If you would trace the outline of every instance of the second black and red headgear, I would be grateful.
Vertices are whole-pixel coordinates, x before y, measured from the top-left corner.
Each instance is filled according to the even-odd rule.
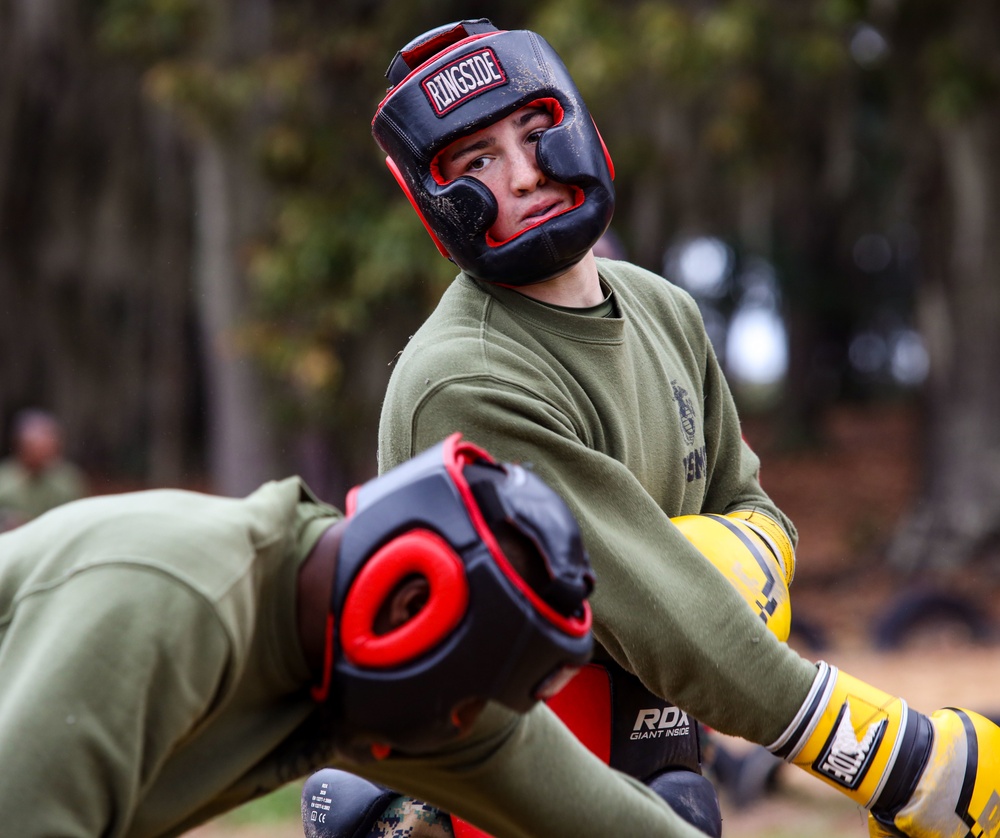
[[[556,691],[591,656],[591,614],[587,600],[595,582],[575,518],[561,498],[533,473],[517,465],[495,463],[485,452],[455,435],[381,476],[353,490],[348,497],[348,523],[341,540],[332,597],[332,699],[347,735],[359,734],[390,746],[411,750],[427,749],[453,738],[459,730],[453,710],[466,699],[495,700],[521,713]],[[414,618],[385,633],[376,632],[376,615],[397,586],[414,575],[426,578],[430,589],[427,602]],[[530,582],[505,550],[502,542],[509,537],[524,545],[534,571]]]
[[[528,285],[560,274],[580,260],[608,228],[614,209],[613,166],[600,135],[566,67],[551,46],[535,32],[498,30],[486,18],[448,24],[417,37],[396,54],[386,74],[391,86],[373,118],[372,131],[392,171],[443,254],[475,278],[511,285]],[[449,144],[529,105],[545,106],[555,122],[539,139],[536,152],[539,167],[547,177],[576,188],[576,203],[570,209],[501,243],[488,234],[497,217],[496,199],[484,185],[467,175],[446,183],[440,173],[436,158]]]

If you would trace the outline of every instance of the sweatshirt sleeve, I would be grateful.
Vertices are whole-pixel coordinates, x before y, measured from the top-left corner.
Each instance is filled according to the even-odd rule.
[[[598,581],[592,601],[597,641],[622,665],[637,675],[648,688],[717,730],[760,743],[772,742],[795,716],[815,676],[815,666],[775,639],[719,572],[684,537],[624,465],[580,442],[569,421],[534,393],[484,376],[453,378],[420,398],[404,431],[392,422],[379,441],[387,456],[407,458],[455,430],[499,459],[528,463],[565,498],[579,520]],[[738,508],[740,491],[755,485],[755,465],[741,462],[732,485],[715,489]],[[740,447],[725,456],[754,456]]]
[[[749,510],[763,513],[780,526],[787,536],[792,548],[797,543],[797,532],[791,520],[780,510],[762,487],[760,481],[760,461],[742,435],[740,421],[731,391],[713,348],[701,326],[701,316],[693,299],[686,295],[678,295],[678,303],[687,307],[686,320],[699,323],[699,329],[689,329],[687,333],[701,336],[704,340],[700,347],[702,388],[701,399],[704,410],[705,430],[709,477],[702,512],[724,514],[738,510]]]
[[[203,717],[215,697],[230,657],[227,635],[208,604],[187,587],[153,569],[104,565],[80,571],[58,584],[26,594],[8,615],[0,615],[0,742],[4,742],[4,778],[0,786],[0,820],[5,834],[88,838],[126,835],[139,797],[176,743]]]
[[[640,783],[608,767],[583,746],[543,704],[519,717],[494,704],[487,708],[472,734],[434,757],[395,757],[365,766],[341,766],[458,815],[494,835],[509,838],[577,838],[583,835],[636,835],[669,838],[695,838],[704,834],[684,821],[656,795]]]

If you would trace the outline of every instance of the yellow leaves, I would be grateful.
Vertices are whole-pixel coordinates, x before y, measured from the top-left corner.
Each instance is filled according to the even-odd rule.
[[[644,60],[648,61],[650,68],[670,75],[679,73],[685,63],[685,57],[689,55],[690,40],[692,23],[689,16],[685,14],[678,8],[668,4],[656,2],[642,4],[635,12],[635,29],[638,39],[636,53],[644,56]]]
[[[152,102],[181,116],[189,128],[196,130],[232,131],[252,117],[257,120],[264,116],[268,117],[266,124],[280,130],[274,137],[265,136],[262,151],[266,163],[289,165],[293,135],[289,126],[280,122],[296,109],[315,72],[315,61],[302,50],[285,54],[275,53],[242,63],[224,64],[197,57],[158,60],[150,65],[143,78],[143,91]],[[304,163],[306,146],[300,139],[298,164]],[[281,143],[278,147],[267,146],[267,140]],[[267,156],[275,152],[284,153],[283,157]]]
[[[298,389],[306,393],[317,393],[325,389],[333,387],[340,374],[340,365],[337,359],[327,346],[311,346],[294,358],[291,370],[291,378]]]
[[[154,103],[179,115],[190,130],[231,131],[237,120],[255,99],[258,89],[251,73],[245,66],[223,71],[215,64],[202,60],[190,59],[155,63],[146,73],[143,80],[144,92]]]
[[[430,280],[436,293],[440,293],[457,272],[454,265],[441,257],[408,202],[400,198],[389,205],[377,219],[373,219],[368,232],[369,239],[355,270],[352,293],[363,298],[372,299],[405,289],[409,286],[423,284]]]
[[[543,7],[528,27],[542,34],[552,45],[565,61],[574,81],[586,100],[611,85],[625,72],[635,56],[629,48],[627,34],[630,19],[626,8],[597,0],[564,0]]]
[[[744,4],[733,4],[715,9],[706,15],[700,27],[700,35],[703,47],[721,61],[734,61],[743,60],[751,56],[757,47],[759,39],[756,30],[756,22]]]
[[[298,399],[310,400],[336,390],[342,378],[343,368],[330,335],[320,331],[311,331],[294,328],[290,329],[278,321],[258,320],[239,328],[232,337],[232,350],[256,358],[272,378],[290,388]]]

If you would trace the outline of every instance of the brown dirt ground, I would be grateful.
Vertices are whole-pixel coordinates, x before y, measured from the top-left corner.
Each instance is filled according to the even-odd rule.
[[[901,517],[913,499],[920,480],[919,428],[913,412],[903,407],[857,408],[840,408],[826,418],[823,446],[796,452],[783,451],[775,443],[766,424],[747,421],[744,432],[763,460],[762,479],[767,490],[799,527],[798,569],[792,591],[794,615],[821,629],[828,644],[818,651],[793,636],[792,644],[810,659],[822,658],[886,690],[903,695],[916,709],[928,712],[945,705],[965,706],[987,713],[1000,712],[1000,668],[997,663],[998,646],[973,643],[964,633],[945,624],[915,634],[900,651],[878,652],[872,644],[872,624],[909,582],[887,569],[882,555]],[[868,834],[862,812],[839,794],[795,769],[781,768],[774,791],[752,805],[739,809],[723,796],[725,834],[730,838],[862,838]],[[972,569],[956,577],[934,581],[971,597],[990,616],[1000,621],[999,581],[983,569]],[[263,827],[235,827],[222,820],[191,833],[192,838],[300,838],[301,832],[294,813],[288,823]],[[734,739],[728,744],[738,750],[747,745]]]

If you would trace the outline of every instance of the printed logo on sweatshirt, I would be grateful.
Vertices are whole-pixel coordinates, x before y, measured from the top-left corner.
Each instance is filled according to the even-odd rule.
[[[685,712],[674,706],[669,707],[642,709],[638,712],[630,738],[631,740],[654,739],[677,736],[686,736],[690,731],[690,722]]]
[[[673,396],[678,407],[680,425],[686,441],[690,447],[695,443],[697,427],[696,420],[697,416],[693,402],[686,389],[675,380],[671,380],[671,385]],[[686,477],[687,483],[704,478],[707,471],[707,452],[706,445],[692,450],[683,458],[682,469]]]
[[[443,116],[470,99],[490,89],[507,83],[507,77],[493,50],[486,48],[458,58],[424,80],[421,86],[437,116]]]
[[[706,473],[707,450],[705,445],[692,451],[683,458],[683,468],[686,475],[687,482],[692,482],[703,478]]]
[[[849,704],[845,701],[839,713],[831,734],[813,765],[814,769],[834,782],[851,790],[857,789],[863,781],[885,732],[888,723],[885,717],[869,725],[863,736],[859,739],[854,729]]]
[[[681,426],[688,444],[693,444],[695,439],[696,427],[695,419],[696,415],[693,403],[686,389],[680,386],[676,380],[671,380],[671,386],[674,398],[678,406]]]

